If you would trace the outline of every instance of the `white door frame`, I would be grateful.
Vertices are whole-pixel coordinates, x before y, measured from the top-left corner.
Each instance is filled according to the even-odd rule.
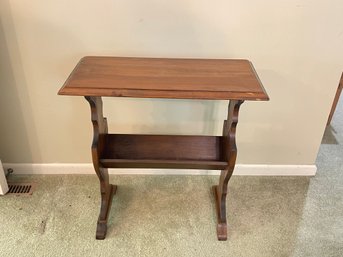
[[[6,178],[4,170],[2,164],[1,159],[0,161],[0,195],[3,195],[7,193],[8,189],[7,181]]]

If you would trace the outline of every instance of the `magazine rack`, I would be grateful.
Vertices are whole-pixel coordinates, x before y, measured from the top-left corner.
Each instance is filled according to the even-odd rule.
[[[60,95],[69,95],[84,96],[90,105],[94,134],[91,150],[94,168],[100,181],[101,201],[100,213],[97,224],[96,239],[105,239],[107,228],[107,221],[113,197],[118,187],[109,183],[108,168],[154,168],[189,169],[210,169],[221,170],[219,183],[213,187],[218,222],[217,227],[217,235],[219,240],[227,240],[226,204],[227,184],[234,170],[237,152],[235,137],[240,105],[246,100],[268,100],[268,96],[259,80],[251,63],[246,60],[216,59],[178,59],[156,58],[102,57],[84,57],[79,62],[59,92]],[[107,120],[103,117],[102,102],[102,97],[127,97],[150,98],[190,99],[229,100],[228,115],[224,123],[222,136],[172,135],[109,134],[107,127]]]

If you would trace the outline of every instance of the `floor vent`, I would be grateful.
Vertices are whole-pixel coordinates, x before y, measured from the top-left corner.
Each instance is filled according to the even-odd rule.
[[[22,195],[32,195],[34,186],[32,183],[9,183],[8,185],[9,189],[7,193],[7,194]]]

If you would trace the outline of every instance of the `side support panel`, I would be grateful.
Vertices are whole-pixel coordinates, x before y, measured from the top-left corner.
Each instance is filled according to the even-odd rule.
[[[104,135],[108,133],[107,120],[103,116],[102,99],[99,97],[85,96],[85,99],[89,102],[91,109],[91,119],[93,126],[93,140],[91,148],[93,164],[96,173],[98,177],[100,182],[101,202],[100,212],[97,224],[96,239],[103,239],[106,237],[107,227],[107,221],[112,201],[113,195],[115,194],[117,187],[114,185],[109,184],[109,177],[107,168],[102,167],[99,161],[105,146],[105,139]]]
[[[227,120],[224,121],[223,132],[224,148],[224,152],[225,158],[228,163],[227,169],[221,171],[221,173],[218,185],[212,187],[214,193],[216,206],[217,216],[217,235],[219,241],[227,240],[227,231],[226,208],[226,201],[227,189],[228,183],[233,173],[236,161],[237,153],[236,141],[235,137],[236,133],[236,128],[238,121],[238,117],[240,105],[245,101],[239,100],[230,100],[228,111],[228,115]]]

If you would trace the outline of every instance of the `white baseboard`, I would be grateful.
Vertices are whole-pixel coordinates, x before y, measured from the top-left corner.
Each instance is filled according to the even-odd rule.
[[[4,169],[12,168],[14,170],[14,174],[94,174],[94,170],[92,164],[88,163],[45,163],[41,164],[23,163],[3,163]],[[315,176],[317,169],[316,165],[265,165],[237,164],[233,175],[260,176]],[[168,174],[169,175],[219,175],[220,171],[213,170],[173,169],[109,169],[109,174],[127,174],[162,175]]]

